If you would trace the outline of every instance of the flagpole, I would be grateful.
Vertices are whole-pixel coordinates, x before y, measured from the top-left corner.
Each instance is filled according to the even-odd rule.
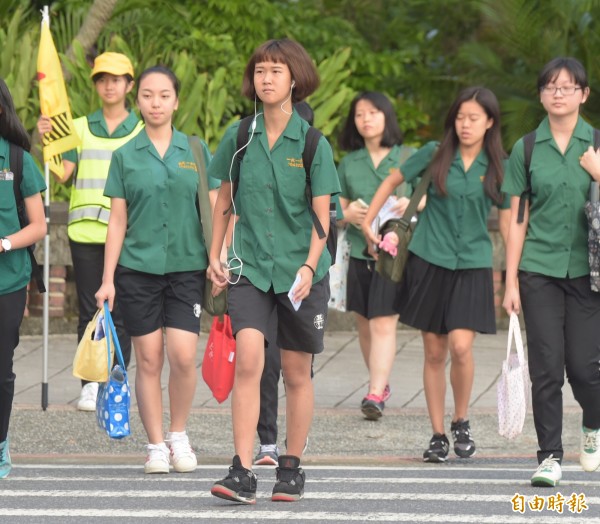
[[[47,230],[44,240],[44,262],[43,277],[48,287],[47,292],[43,294],[43,362],[41,400],[41,407],[44,412],[47,408],[49,403],[48,394],[48,354],[49,346],[48,342],[49,330],[49,306],[50,284],[49,278],[50,250],[50,175],[49,162],[45,162],[44,171],[46,187],[45,198],[45,215]],[[49,10],[48,6],[44,6],[42,13],[43,19],[49,22]]]
[[[44,260],[43,279],[47,284],[48,288],[47,292],[43,294],[43,371],[41,397],[41,406],[44,412],[49,405],[48,394],[48,360],[49,338],[49,299],[50,291],[49,270],[50,258],[49,254],[50,250],[50,185],[49,164],[47,161],[44,167],[45,181],[47,189],[45,193],[45,216],[47,227],[47,231],[44,240]]]

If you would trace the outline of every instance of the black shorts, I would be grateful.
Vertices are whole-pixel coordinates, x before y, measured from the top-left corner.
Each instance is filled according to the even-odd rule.
[[[347,279],[347,311],[353,311],[368,319],[384,316],[396,315],[395,303],[400,286],[383,277],[374,270],[375,262],[350,257]]]
[[[492,268],[486,268],[451,270],[432,264],[412,253],[410,253],[403,280],[400,286],[397,303],[397,310],[400,315],[400,322],[423,331],[439,334],[447,334],[454,329],[467,329],[481,333],[494,334],[496,330]]]
[[[272,288],[268,291],[264,292],[255,287],[246,277],[241,277],[237,284],[229,285],[228,296],[228,311],[231,318],[232,329],[235,336],[241,329],[250,328],[258,330],[267,338],[274,330],[269,325],[273,310],[277,310],[277,344],[281,349],[305,352],[311,354],[317,354],[322,352],[324,348],[323,341],[328,309],[329,294],[329,278],[328,273],[323,279],[312,285],[309,296],[304,299],[298,311],[294,310],[286,292],[275,294]]]
[[[176,328],[195,333],[199,333],[201,308],[205,279],[205,271],[174,272],[163,275],[150,274],[134,270],[118,265],[115,274],[115,286],[125,327],[130,336],[142,336],[153,332],[162,327]]]

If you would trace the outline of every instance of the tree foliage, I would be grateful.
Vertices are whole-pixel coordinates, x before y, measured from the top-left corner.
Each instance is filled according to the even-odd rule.
[[[119,51],[130,56],[137,72],[160,62],[173,68],[183,84],[175,125],[185,132],[199,134],[214,150],[226,127],[237,118],[254,110],[252,102],[241,97],[240,86],[245,63],[255,47],[269,38],[291,37],[302,43],[316,62],[321,76],[321,88],[308,99],[315,111],[315,124],[337,145],[335,139],[353,96],[364,89],[386,92],[395,105],[398,119],[408,142],[417,145],[439,135],[446,110],[459,89],[472,84],[486,85],[498,95],[503,113],[503,132],[507,150],[518,137],[535,127],[544,114],[535,91],[536,74],[544,63],[556,55],[577,56],[589,71],[592,94],[583,112],[597,127],[600,123],[600,92],[596,81],[600,76],[600,62],[595,59],[599,41],[600,0],[368,0],[177,0],[58,0],[51,3],[51,30],[65,70],[73,115],[84,115],[98,107],[98,99],[88,76],[93,57],[104,51]],[[35,66],[43,0],[3,0],[0,4],[0,74],[11,88],[21,119],[33,131],[39,110]]]

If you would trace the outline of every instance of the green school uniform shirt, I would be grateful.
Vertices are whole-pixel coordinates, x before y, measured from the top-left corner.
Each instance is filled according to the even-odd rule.
[[[305,196],[306,176],[302,160],[305,139],[309,124],[294,111],[284,131],[270,151],[263,118],[259,115],[253,138],[248,146],[241,165],[235,160],[231,172],[231,180],[240,180],[235,198],[236,212],[240,217],[236,225],[234,243],[235,253],[243,262],[241,273],[251,281],[254,286],[266,293],[272,286],[275,293],[288,292],[295,278],[298,269],[306,260],[310,246],[313,223]],[[311,168],[311,186],[313,197],[339,194],[340,187],[330,145],[325,138],[321,136]],[[223,181],[229,181],[232,158],[236,149],[239,121],[228,128],[209,167],[209,174]],[[324,248],[315,272],[313,282],[318,282],[326,275],[331,264],[329,252]],[[233,248],[228,255],[233,257]]]
[[[409,147],[395,145],[375,169],[369,153],[366,148],[350,152],[341,160],[338,170],[341,188],[341,196],[351,201],[361,198],[365,203],[369,204],[382,181],[394,171],[398,171],[401,165],[415,150]],[[351,243],[350,257],[367,260],[372,258],[364,255],[363,252],[367,246],[365,238],[361,230],[349,224],[345,238]],[[403,183],[396,192],[396,196],[410,196],[413,188],[408,184]]]
[[[486,268],[492,267],[492,244],[487,227],[487,220],[493,202],[484,191],[483,181],[488,165],[488,160],[485,151],[481,151],[466,173],[459,151],[457,150],[447,176],[447,197],[438,195],[432,182],[428,188],[426,207],[418,218],[418,222],[409,246],[410,251],[432,264],[452,270],[463,269]],[[406,181],[410,182],[425,171],[435,152],[438,142],[429,142],[408,159],[401,167],[401,171]],[[510,200],[507,196],[500,207],[507,210],[510,206]]]
[[[589,274],[588,247],[588,226],[584,211],[584,204],[587,198],[592,177],[579,165],[579,158],[593,142],[593,128],[580,117],[563,156],[554,140],[546,117],[536,130],[536,139],[530,165],[531,173],[532,195],[529,204],[529,220],[519,269],[559,278],[576,278]],[[508,195],[519,196],[526,186],[523,138],[515,143],[509,161],[509,165],[502,188]]]
[[[8,236],[15,233],[21,229],[19,222],[14,194],[13,180],[14,174],[10,171],[9,144],[4,138],[0,137],[0,237]],[[0,252],[0,295],[11,293],[26,287],[31,277],[31,265],[29,255],[26,249],[14,249],[8,252]],[[46,186],[40,171],[29,153],[24,150],[23,163],[23,174],[20,186],[23,199],[45,190]]]
[[[89,129],[92,134],[101,138],[113,138],[115,139],[125,137],[132,133],[139,120],[136,114],[131,110],[125,120],[116,127],[112,134],[108,132],[107,125],[101,108],[93,113],[87,116],[88,125]],[[77,149],[73,149],[63,154],[63,159],[76,163],[78,162],[78,158]]]
[[[127,203],[127,229],[119,260],[120,265],[138,271],[161,275],[173,272],[203,270],[207,268],[207,255],[197,208],[198,173],[195,161],[186,135],[174,129],[171,143],[162,159],[144,130],[126,144],[114,152],[104,193],[108,197],[124,198]],[[203,142],[205,164],[210,161],[210,152]],[[217,182],[209,179],[209,189],[219,187]]]

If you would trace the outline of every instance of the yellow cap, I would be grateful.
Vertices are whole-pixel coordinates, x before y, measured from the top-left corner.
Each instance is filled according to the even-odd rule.
[[[106,52],[96,57],[94,61],[94,66],[91,73],[91,77],[99,73],[107,73],[117,76],[129,74],[132,77],[134,77],[134,72],[132,64],[128,57],[120,53]]]

